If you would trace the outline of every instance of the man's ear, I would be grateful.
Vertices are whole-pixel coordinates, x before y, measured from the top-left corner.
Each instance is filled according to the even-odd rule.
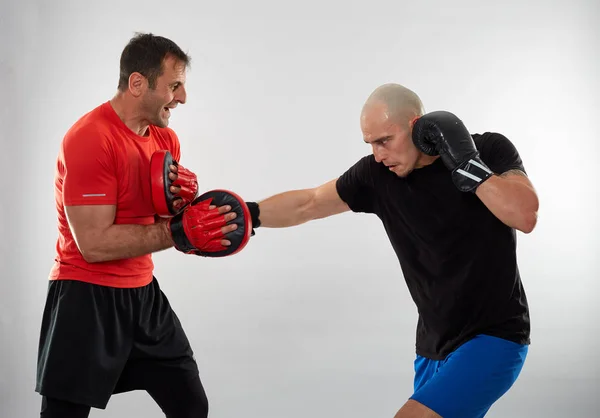
[[[420,117],[421,116],[413,116],[409,121],[409,128],[412,130],[413,127],[416,122]]]
[[[129,91],[134,97],[138,97],[142,95],[145,91],[147,87],[147,79],[143,75],[138,72],[133,72],[129,78]]]

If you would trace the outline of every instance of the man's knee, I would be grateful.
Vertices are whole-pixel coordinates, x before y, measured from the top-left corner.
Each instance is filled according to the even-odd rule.
[[[165,412],[166,418],[208,418],[208,401],[205,399],[202,400],[200,399],[191,403],[187,403],[184,408],[183,405],[175,410],[170,412]]]
[[[439,414],[422,404],[414,400],[411,399],[407,401],[397,413],[393,418],[443,418]]]
[[[207,396],[199,377],[197,375],[190,379],[173,380],[166,386],[161,385],[159,388],[149,392],[160,406],[167,418],[208,418],[209,404]]]
[[[199,395],[199,396],[192,398],[187,398],[190,399],[186,403],[181,405],[174,410],[170,412],[168,411],[165,412],[166,418],[207,418],[209,409],[207,397]]]
[[[190,403],[186,411],[182,411],[183,413],[182,415],[178,415],[172,418],[207,418],[208,416],[209,406],[207,397],[203,389],[202,390],[198,389],[190,399]]]

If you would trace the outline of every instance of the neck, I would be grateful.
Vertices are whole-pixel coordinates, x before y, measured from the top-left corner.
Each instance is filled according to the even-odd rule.
[[[125,93],[119,92],[109,101],[118,116],[128,128],[136,134],[142,136],[146,136],[149,124],[147,120],[142,116],[132,98],[128,97]]]
[[[421,168],[430,165],[434,162],[440,157],[439,155],[435,156],[430,156],[423,153],[422,152],[416,164],[415,168]]]

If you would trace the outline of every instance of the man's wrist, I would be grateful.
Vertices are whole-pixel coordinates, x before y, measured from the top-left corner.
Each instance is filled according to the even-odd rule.
[[[171,231],[170,224],[170,218],[166,218],[158,217],[156,219],[156,224],[159,229],[161,236],[161,240],[168,246],[174,246],[174,242]]]
[[[484,163],[478,155],[475,155],[462,163],[452,171],[452,178],[455,185],[461,192],[475,192],[477,188],[494,174],[490,168]]]
[[[246,202],[246,204],[249,209],[251,215],[252,225],[253,228],[257,228],[261,226],[260,217],[260,208],[258,203],[256,202]]]

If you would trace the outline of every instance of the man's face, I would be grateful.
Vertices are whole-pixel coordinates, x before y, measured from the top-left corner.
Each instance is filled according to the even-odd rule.
[[[172,57],[167,57],[163,64],[163,74],[156,79],[155,89],[148,88],[144,94],[141,104],[142,112],[149,123],[163,128],[168,126],[171,110],[181,103],[185,104],[187,94],[185,89],[186,73],[186,65]]]
[[[383,164],[387,167],[399,177],[405,177],[417,167],[421,154],[413,143],[411,135],[412,131],[412,122],[407,119],[404,123],[391,119],[386,106],[381,104],[374,104],[364,109],[361,118],[361,128],[363,135],[364,141],[372,146],[373,153],[377,162]]]

